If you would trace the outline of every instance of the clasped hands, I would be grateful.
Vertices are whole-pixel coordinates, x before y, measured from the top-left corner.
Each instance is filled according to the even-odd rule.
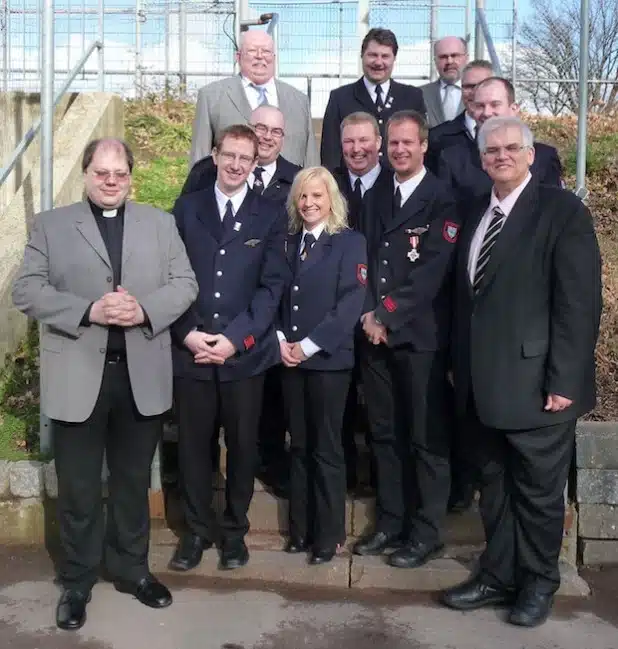
[[[200,364],[213,364],[222,365],[231,357],[236,353],[236,349],[229,339],[222,334],[214,334],[198,331],[192,331],[184,338],[184,345],[194,354],[194,362]]]
[[[137,299],[121,286],[117,286],[117,291],[104,294],[101,298],[93,303],[90,312],[89,318],[91,322],[105,326],[114,326],[129,327],[138,326],[144,323],[145,319],[145,314]]]
[[[304,353],[299,342],[290,343],[283,339],[280,343],[280,351],[283,364],[287,367],[295,367],[308,358]]]
[[[365,334],[367,338],[372,344],[377,345],[383,343],[387,343],[387,331],[385,326],[377,322],[375,318],[375,313],[373,311],[365,313],[361,317],[361,323]]]

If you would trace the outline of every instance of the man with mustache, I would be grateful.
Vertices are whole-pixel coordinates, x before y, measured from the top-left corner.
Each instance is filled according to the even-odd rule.
[[[309,166],[319,163],[308,97],[292,86],[274,78],[275,49],[272,37],[261,29],[253,29],[242,34],[236,58],[240,69],[240,75],[216,81],[204,87],[199,91],[194,120],[190,161],[192,165],[211,153],[215,136],[229,125],[249,123],[252,110],[263,104],[278,107],[284,115],[287,130],[282,152],[286,159],[296,165]]]
[[[332,171],[343,166],[343,158],[340,135],[340,126],[343,119],[349,114],[360,111],[367,112],[375,117],[383,140],[380,156],[386,156],[385,124],[394,112],[405,109],[413,109],[422,114],[426,113],[421,90],[411,85],[398,83],[391,78],[398,50],[398,43],[395,35],[390,29],[374,28],[369,30],[362,42],[361,53],[363,77],[354,83],[342,86],[331,91],[323,122],[321,145],[321,156],[322,164]]]
[[[434,47],[434,61],[439,75],[439,79],[421,87],[427,111],[427,117],[429,128],[453,119],[464,110],[464,105],[462,100],[461,77],[461,72],[468,60],[468,53],[467,44],[464,39],[453,36],[447,36],[435,42]]]
[[[437,167],[437,175],[451,186],[459,202],[464,204],[489,192],[493,183],[483,167],[479,151],[468,146],[459,144],[445,149],[440,154]],[[516,104],[514,87],[509,80],[499,77],[490,77],[477,84],[471,106],[478,129],[491,117],[519,116],[520,107]],[[562,187],[562,168],[558,154],[555,148],[544,143],[534,142],[535,153],[530,171],[541,184]]]

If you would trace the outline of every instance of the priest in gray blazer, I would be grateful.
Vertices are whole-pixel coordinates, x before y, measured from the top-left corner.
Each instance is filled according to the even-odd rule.
[[[172,216],[155,208],[128,202],[134,156],[123,141],[103,138],[87,145],[82,162],[87,198],[83,202],[44,212],[36,217],[13,288],[14,306],[41,323],[41,408],[52,421],[53,448],[58,482],[58,524],[64,556],[59,565],[59,580],[64,589],[56,611],[57,627],[71,631],[83,626],[91,591],[102,563],[118,591],[130,593],[147,606],[159,609],[172,603],[170,592],[148,570],[148,551],[150,466],[161,431],[161,414],[170,409],[172,401],[172,364],[169,326],[193,304],[199,288]],[[107,515],[104,523],[100,478],[104,452],[109,469]]]
[[[433,50],[434,54],[434,62],[440,78],[421,87],[426,108],[428,127],[434,127],[446,121],[452,120],[464,110],[464,106],[462,98],[461,79],[462,70],[468,61],[468,53],[467,44],[464,39],[453,36],[447,36],[435,42]]]
[[[211,154],[216,135],[226,127],[236,124],[248,124],[253,110],[264,103],[278,107],[283,113],[286,127],[285,140],[281,154],[290,162],[302,167],[319,165],[319,157],[313,129],[310,106],[308,97],[292,86],[274,78],[274,66],[275,56],[273,40],[265,31],[256,29],[245,32],[241,37],[240,48],[236,55],[241,74],[210,83],[199,90],[193,126],[190,165]]]

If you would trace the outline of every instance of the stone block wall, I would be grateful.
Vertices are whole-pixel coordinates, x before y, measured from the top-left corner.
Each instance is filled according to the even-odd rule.
[[[580,558],[584,565],[618,564],[618,424],[610,422],[580,422],[577,431],[577,446],[576,457],[577,479],[578,529]]]

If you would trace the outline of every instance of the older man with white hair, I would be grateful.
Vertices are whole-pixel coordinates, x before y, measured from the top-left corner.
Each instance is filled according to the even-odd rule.
[[[480,507],[487,543],[480,560],[480,569],[473,578],[442,593],[442,602],[453,609],[466,610],[503,603],[512,607],[508,619],[511,624],[531,627],[542,623],[548,615],[560,583],[558,564],[564,522],[564,492],[573,451],[576,420],[595,406],[595,371],[594,354],[601,308],[601,267],[599,250],[589,210],[574,194],[561,188],[543,185],[529,172],[535,155],[532,132],[518,117],[490,117],[480,128],[478,141],[483,167],[494,183],[490,193],[470,206],[459,241],[459,254],[455,269],[454,314],[451,346],[456,410],[466,420],[466,444],[481,480]]]
[[[308,166],[320,164],[313,128],[308,97],[292,86],[274,78],[275,49],[272,37],[263,30],[255,29],[242,34],[236,57],[241,74],[208,84],[199,91],[193,127],[192,143],[190,160],[192,165],[211,153],[216,135],[228,126],[249,123],[252,111],[262,105],[271,105],[279,108],[283,114],[286,126],[286,135],[282,155],[295,165]]]

